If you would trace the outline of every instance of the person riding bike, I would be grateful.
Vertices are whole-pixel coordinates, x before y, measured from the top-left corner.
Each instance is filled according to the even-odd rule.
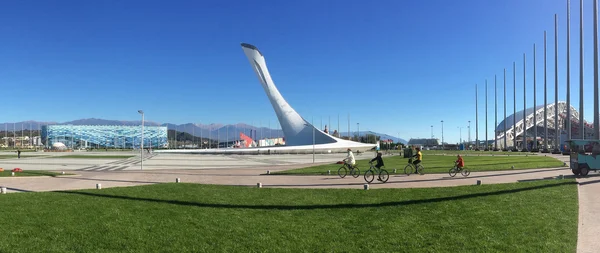
[[[377,156],[371,160],[370,161],[369,163],[372,163],[373,161],[377,161],[376,165],[375,166],[378,170],[385,165],[384,164],[382,157],[382,153],[381,152],[377,152]],[[376,179],[379,181],[381,181],[381,178]]]
[[[464,161],[460,154],[458,155],[457,156],[457,161],[455,161],[456,165],[456,166],[458,169],[462,169],[464,166]]]
[[[378,169],[379,169],[384,166],[384,163],[382,158],[382,154],[381,152],[377,152],[377,156],[371,160],[370,161],[369,163],[372,163],[373,161],[377,161],[376,165],[374,166]]]
[[[417,153],[413,156],[413,158],[417,158],[413,161],[413,165],[417,166],[417,164],[421,163],[422,159],[422,155],[421,150],[418,146],[416,149]]]
[[[347,164],[348,164],[350,168],[356,167],[355,166],[356,162],[353,154],[350,148],[348,148],[347,151],[347,157],[344,159],[342,160]]]

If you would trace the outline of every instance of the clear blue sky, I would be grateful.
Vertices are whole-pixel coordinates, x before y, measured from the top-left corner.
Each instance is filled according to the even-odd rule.
[[[467,121],[472,120],[471,137],[475,138],[474,85],[480,84],[480,138],[484,138],[484,80],[490,85],[489,134],[491,139],[494,124],[493,105],[493,83],[495,73],[501,85],[503,67],[508,69],[508,98],[512,97],[512,62],[517,61],[517,111],[522,109],[523,53],[527,53],[527,106],[533,106],[533,42],[538,44],[538,104],[543,103],[543,31],[548,30],[548,78],[549,100],[554,102],[554,12],[559,14],[559,63],[560,101],[565,99],[566,63],[566,0],[552,0],[378,1],[152,1],[37,1],[27,0],[0,2],[0,86],[2,90],[2,122],[29,120],[62,122],[82,118],[138,120],[137,109],[144,109],[148,121],[176,123],[250,123],[275,126],[277,120],[270,104],[240,47],[241,42],[254,44],[263,52],[276,85],[291,105],[308,120],[314,117],[316,126],[327,123],[330,116],[334,130],[340,114],[342,131],[347,131],[349,113],[352,129],[371,130],[405,138],[430,136],[432,124],[436,138],[441,136],[440,120],[444,120],[444,137],[447,142],[459,141],[459,126],[463,126],[462,137],[467,138]],[[592,1],[585,1],[585,61],[586,119],[593,120]],[[572,3],[571,45],[572,93],[578,95],[579,41],[579,0]],[[578,105],[579,98],[572,96],[573,104]],[[504,114],[499,110],[499,123]],[[510,113],[513,103],[507,103]]]

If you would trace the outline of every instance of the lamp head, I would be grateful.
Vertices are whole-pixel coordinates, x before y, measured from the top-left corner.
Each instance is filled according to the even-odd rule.
[[[138,113],[143,114],[144,114],[143,110],[138,110]]]

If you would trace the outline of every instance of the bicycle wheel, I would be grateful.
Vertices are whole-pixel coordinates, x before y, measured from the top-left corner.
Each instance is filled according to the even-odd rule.
[[[461,176],[462,174],[465,178],[466,177],[470,175],[470,171],[467,169],[462,169],[461,172]]]
[[[416,168],[417,166],[416,172],[417,170],[418,174],[423,175],[424,173],[424,168],[421,164],[417,164]]]
[[[355,178],[359,177],[360,175],[360,171],[358,167],[357,167],[350,171],[350,174]]]
[[[339,168],[338,171],[338,175],[342,178],[343,178],[347,175],[347,171],[346,166],[343,166]]]
[[[449,170],[449,175],[452,177],[456,176],[457,172],[455,168],[453,168]]]
[[[379,178],[382,183],[386,183],[387,182],[389,178],[389,174],[385,169],[381,169],[379,173]]]
[[[413,173],[413,166],[410,164],[409,164],[405,166],[404,170],[404,174],[409,175]]]
[[[364,178],[367,183],[371,183],[374,179],[374,171],[371,169],[370,169],[366,171],[364,175]]]

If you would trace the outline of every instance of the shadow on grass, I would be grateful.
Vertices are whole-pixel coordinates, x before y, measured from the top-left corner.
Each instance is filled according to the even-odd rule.
[[[10,190],[18,192],[33,192],[33,191],[21,189],[15,188],[6,187],[7,190]]]
[[[243,204],[237,205],[233,204],[203,203],[175,200],[167,200],[126,196],[112,195],[97,193],[77,191],[56,191],[60,193],[78,195],[107,198],[137,201],[144,201],[148,202],[200,207],[218,208],[239,209],[277,210],[306,210],[329,209],[361,208],[384,207],[410,205],[440,202],[475,198],[479,197],[494,196],[528,191],[555,187],[573,184],[577,184],[577,182],[565,182],[561,183],[536,186],[490,192],[468,194],[456,196],[425,199],[399,201],[376,203],[362,204],[358,203],[334,204],[325,204],[297,206],[289,205],[247,205]]]

